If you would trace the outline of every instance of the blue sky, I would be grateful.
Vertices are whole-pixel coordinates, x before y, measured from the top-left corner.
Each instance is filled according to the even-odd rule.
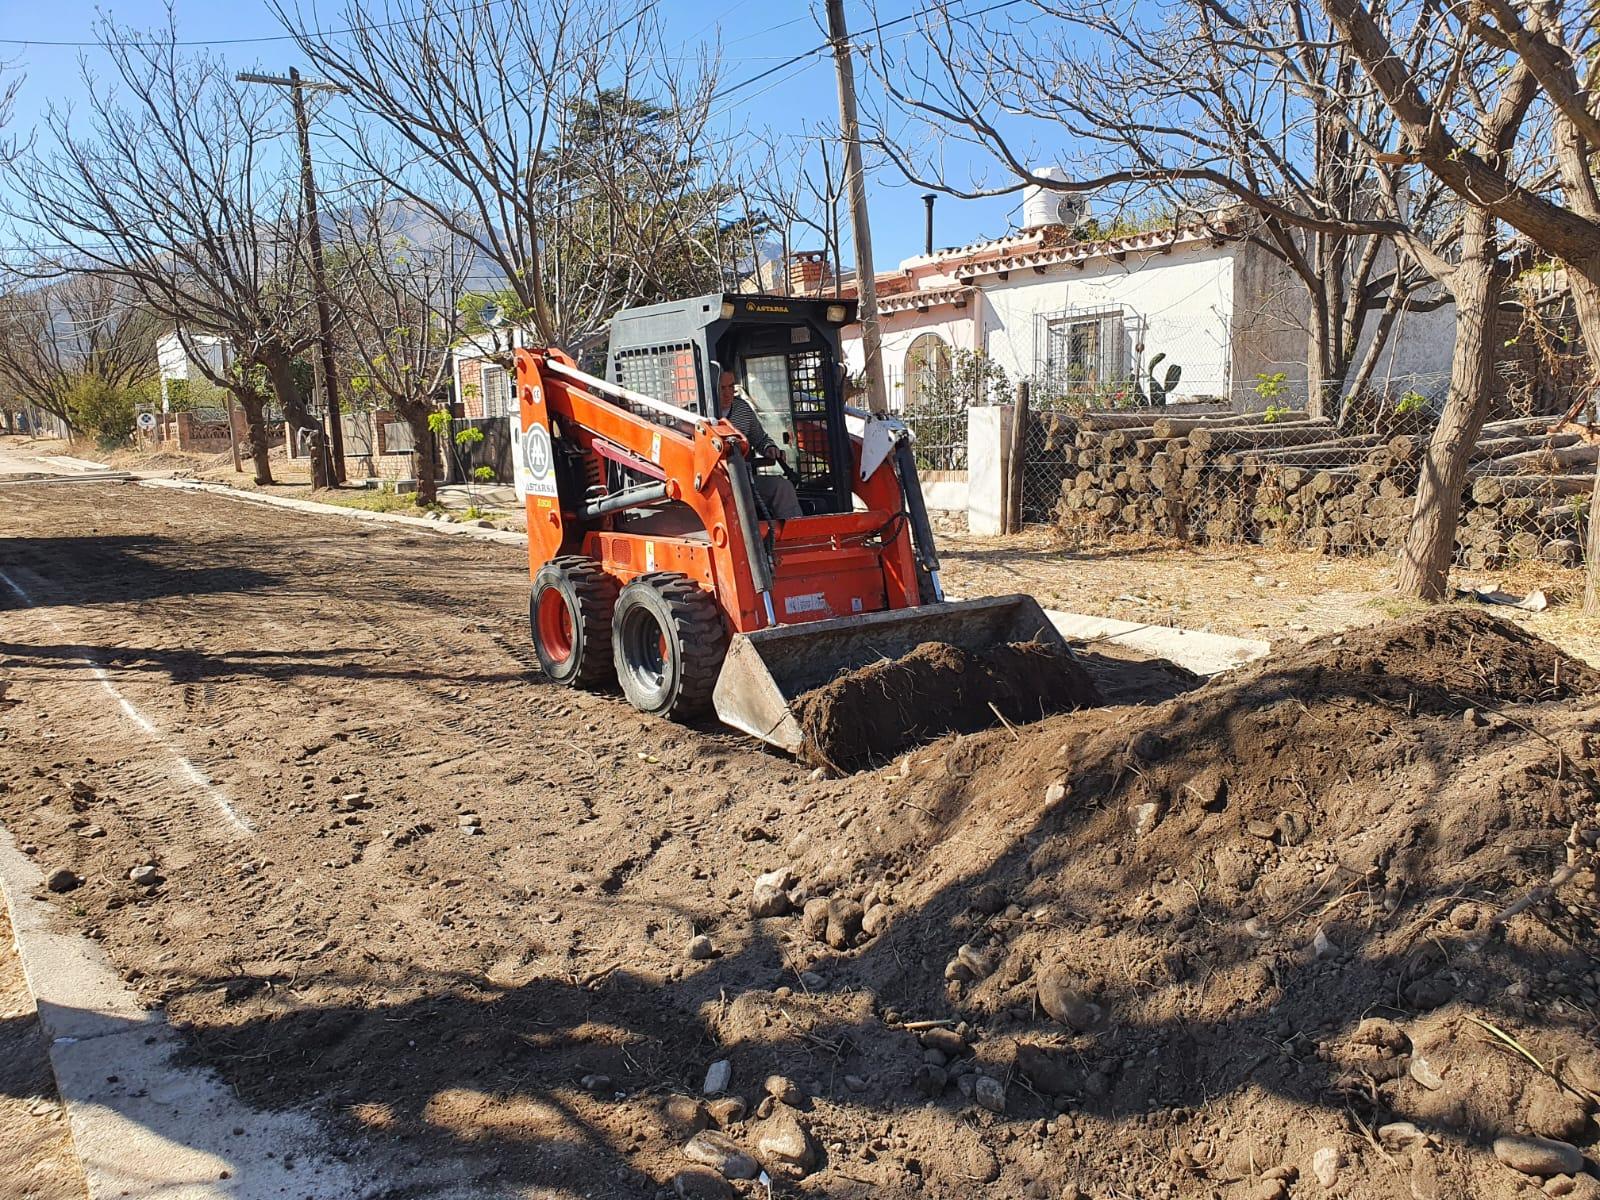
[[[706,39],[721,38],[724,86],[753,76],[823,41],[820,6],[794,0],[664,0],[660,8],[669,36],[690,48]],[[58,0],[46,7],[36,1],[0,0],[0,38],[34,43],[26,45],[0,43],[0,58],[9,58],[26,77],[14,117],[15,131],[25,134],[47,101],[71,101],[80,88],[78,57],[86,54],[92,70],[96,64],[96,51],[42,43],[89,41],[97,7],[89,0]],[[240,39],[281,37],[282,30],[262,0],[207,3],[196,0],[174,0],[181,38],[218,41],[213,49],[237,69],[255,68],[276,73],[304,63],[288,41],[251,42]],[[810,118],[837,116],[837,95],[831,57],[820,54],[735,93],[730,115],[754,130],[771,129],[778,134],[799,132]],[[871,169],[869,193],[877,268],[881,271],[922,250],[922,189],[906,183],[891,167]],[[939,198],[936,242],[950,246],[1005,233],[1020,202],[1015,197],[978,201]],[[165,20],[161,0],[130,0],[109,10],[119,24],[155,27]],[[876,7],[877,19],[887,20],[926,6],[927,0],[885,0]],[[873,18],[861,0],[847,0],[846,9],[853,31],[869,26]],[[857,66],[861,86],[871,87],[871,75]],[[914,27],[900,26],[902,37]]]

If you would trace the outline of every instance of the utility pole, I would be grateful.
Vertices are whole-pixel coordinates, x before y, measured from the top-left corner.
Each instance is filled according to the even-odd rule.
[[[861,328],[868,389],[868,409],[877,416],[888,412],[883,371],[870,232],[851,54],[842,0],[826,0],[828,28],[836,65],[842,134],[846,144],[846,178],[853,235],[858,297],[858,322]]]
[[[346,478],[342,426],[337,389],[330,308],[326,286],[323,251],[309,136],[309,123],[303,97],[304,89],[344,92],[345,88],[332,82],[303,80],[297,68],[291,67],[287,78],[241,71],[236,77],[239,81],[285,87],[291,91],[301,164],[302,200],[306,218],[310,265],[318,324],[320,372],[324,395],[330,480],[342,484]]]

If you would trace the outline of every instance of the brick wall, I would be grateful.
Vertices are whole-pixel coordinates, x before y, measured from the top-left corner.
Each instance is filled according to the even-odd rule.
[[[462,415],[468,417],[480,417],[484,415],[484,407],[481,382],[482,359],[460,359],[459,364],[459,381],[460,393],[457,398],[462,407]]]

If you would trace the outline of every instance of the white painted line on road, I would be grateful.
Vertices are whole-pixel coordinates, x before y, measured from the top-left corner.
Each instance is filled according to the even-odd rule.
[[[115,687],[106,671],[89,657],[77,659],[90,668],[103,689],[113,698],[127,717],[166,751],[174,764],[178,776],[207,794],[230,823],[241,833],[249,834],[255,832],[254,824],[235,810],[222,790],[202,771],[170,742],[164,733]],[[0,578],[27,608],[38,609],[37,604],[30,594],[5,571],[0,569]],[[69,635],[60,623],[47,610],[39,609],[40,616],[65,640]]]

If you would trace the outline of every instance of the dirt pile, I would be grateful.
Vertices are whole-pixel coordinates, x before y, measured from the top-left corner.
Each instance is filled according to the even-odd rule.
[[[843,771],[887,757],[907,745],[952,732],[972,732],[993,726],[999,720],[1030,723],[1047,714],[1101,704],[1103,699],[1084,667],[1060,647],[1034,642],[1008,643],[975,653],[944,642],[926,642],[898,659],[880,661],[846,674],[798,698],[794,706],[806,743],[801,756],[810,763]]]
[[[875,863],[824,857],[811,868],[843,893],[861,885],[887,931],[855,965],[856,977],[891,1015],[959,1022],[961,1048],[915,1078],[928,1094],[979,1103],[999,1085],[1003,1112],[1044,1116],[1035,1136],[1048,1143],[1066,1122],[1068,1154],[1049,1168],[1058,1185],[1153,1195],[1287,1196],[1296,1176],[1345,1196],[1509,1195],[1537,1179],[1490,1157],[1495,1139],[1528,1135],[1572,1143],[1593,1162],[1597,1095],[1594,845],[1600,834],[1600,674],[1511,625],[1477,611],[1445,610],[1310,644],[1150,709],[1107,709],[1047,720],[1013,742],[1003,731],[914,751],[899,778],[854,789],[877,833]]]

